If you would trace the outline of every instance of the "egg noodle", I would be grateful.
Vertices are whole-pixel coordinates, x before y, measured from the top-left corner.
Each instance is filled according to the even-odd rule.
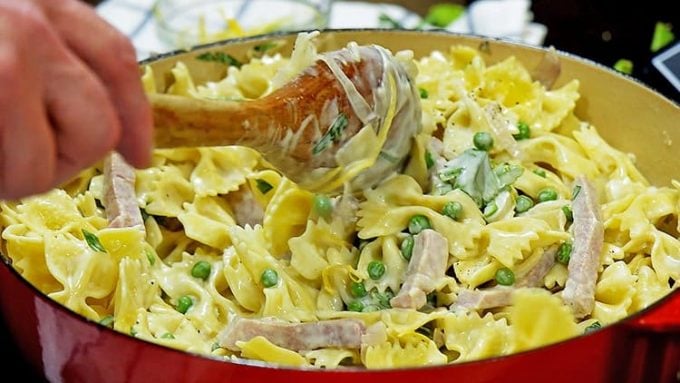
[[[135,192],[145,227],[109,227],[103,203],[106,185],[101,165],[86,170],[68,184],[39,196],[1,203],[2,252],[25,278],[51,298],[83,316],[140,339],[182,350],[230,359],[254,359],[276,364],[333,368],[349,365],[382,368],[445,364],[505,355],[563,340],[619,320],[645,308],[679,286],[680,250],[678,219],[680,212],[680,182],[668,187],[651,186],[629,156],[608,145],[594,127],[573,114],[579,95],[578,79],[550,91],[532,78],[528,70],[513,56],[490,66],[481,52],[467,46],[454,46],[414,61],[421,95],[423,129],[416,138],[404,172],[391,175],[375,188],[331,198],[306,191],[267,165],[256,151],[241,146],[155,150],[151,168],[136,170]],[[272,323],[309,323],[354,318],[364,325],[359,347],[290,348],[262,335],[237,340],[234,347],[225,346],[223,332],[237,318],[273,318]],[[270,54],[230,69],[222,81],[195,85],[186,66],[179,62],[171,72],[175,82],[166,92],[191,97],[253,100],[271,92],[276,74],[290,70],[292,62],[279,54]],[[593,306],[584,316],[565,303],[564,290],[570,278],[570,251],[577,252],[579,178],[593,184],[604,242],[597,256]],[[445,269],[416,289],[426,296],[426,302],[413,308],[391,307],[408,279],[415,280],[409,260],[427,260],[418,238],[429,227],[446,245]],[[511,290],[510,303],[473,307],[460,304],[464,293]],[[534,286],[520,286],[519,282],[548,257],[550,262]],[[150,67],[143,78],[149,92],[155,90]],[[490,148],[480,139],[492,137]]]

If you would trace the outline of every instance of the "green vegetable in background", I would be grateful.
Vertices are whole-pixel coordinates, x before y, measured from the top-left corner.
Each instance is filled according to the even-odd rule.
[[[425,23],[441,28],[445,28],[462,16],[465,10],[464,6],[456,4],[444,3],[436,4],[430,7],[424,19]]]
[[[382,27],[392,28],[399,29],[404,29],[404,26],[402,24],[385,13],[380,13],[378,17],[379,25]]]
[[[675,35],[672,31],[672,23],[656,22],[654,32],[650,48],[651,52],[656,52],[663,48],[669,44],[675,39]]]
[[[228,66],[234,66],[240,68],[243,64],[238,60],[232,56],[223,52],[206,52],[196,56],[197,60],[215,62],[224,64]]]
[[[613,66],[614,69],[622,73],[627,74],[629,75],[633,73],[633,62],[627,59],[619,59]]]

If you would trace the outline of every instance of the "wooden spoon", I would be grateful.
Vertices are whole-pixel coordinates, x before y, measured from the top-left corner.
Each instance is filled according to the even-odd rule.
[[[412,138],[420,128],[420,104],[417,90],[404,65],[385,49],[378,46],[354,46],[323,54],[316,62],[291,81],[263,98],[238,102],[190,98],[164,94],[150,94],[155,126],[155,144],[157,148],[235,145],[242,145],[258,150],[265,159],[293,181],[310,184],[319,172],[314,170],[337,167],[336,154],[352,137],[369,124],[377,134],[385,122],[390,103],[395,107],[393,121],[380,156],[372,167],[362,172],[362,177],[357,177],[356,188],[371,187],[384,176],[402,166],[410,150]]]

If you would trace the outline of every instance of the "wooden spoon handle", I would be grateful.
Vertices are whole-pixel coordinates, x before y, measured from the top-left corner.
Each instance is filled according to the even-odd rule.
[[[152,106],[154,123],[154,143],[157,148],[167,148],[201,146],[217,146],[241,144],[245,144],[257,133],[248,128],[262,114],[255,103],[218,100],[197,99],[166,94],[148,94]]]

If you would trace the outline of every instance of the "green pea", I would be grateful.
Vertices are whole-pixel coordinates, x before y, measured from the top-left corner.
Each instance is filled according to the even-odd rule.
[[[193,277],[205,280],[209,277],[211,270],[211,265],[209,262],[201,260],[201,261],[196,262],[192,268],[191,273]]]
[[[567,265],[569,263],[571,254],[573,249],[573,245],[569,242],[564,242],[559,246],[556,254],[556,258],[557,262]]]
[[[493,138],[489,133],[485,132],[476,132],[473,137],[473,143],[476,148],[483,151],[489,151],[493,146]]]
[[[352,296],[356,298],[361,298],[367,295],[367,292],[365,286],[363,282],[352,282],[350,286],[350,291]]]
[[[533,200],[529,197],[524,195],[520,195],[517,199],[516,201],[515,210],[517,213],[522,213],[527,211],[532,208],[534,204]]]
[[[279,277],[277,272],[270,268],[266,268],[262,273],[260,278],[263,285],[267,288],[272,287],[278,284]]]
[[[422,215],[415,215],[409,220],[408,229],[411,234],[417,234],[426,229],[430,229],[431,225],[429,220],[426,216]]]
[[[444,206],[442,212],[444,215],[454,220],[458,220],[460,217],[462,213],[463,209],[463,207],[461,203],[457,201],[448,201]]]
[[[566,205],[562,207],[562,210],[568,222],[573,222],[573,212],[570,206]]]
[[[114,318],[112,315],[108,315],[100,320],[99,323],[100,324],[107,327],[112,327],[114,322]]]
[[[163,339],[175,339],[174,335],[171,333],[167,332],[165,333],[160,337]]]
[[[541,177],[546,178],[547,175],[545,170],[541,169],[542,168],[538,168],[533,170],[533,173]]]
[[[313,202],[313,210],[316,215],[325,218],[329,218],[331,214],[333,209],[333,205],[331,200],[328,196],[321,194],[315,194]]]
[[[349,311],[360,312],[364,309],[364,305],[361,301],[357,300],[354,300],[347,305],[347,307]]]
[[[557,200],[558,196],[556,191],[551,188],[547,188],[540,191],[537,196],[537,200],[540,202],[543,202]]]
[[[376,280],[380,279],[384,274],[386,269],[384,263],[380,261],[372,261],[368,264],[367,268],[367,271],[371,279]]]
[[[422,88],[419,88],[419,94],[421,99],[427,99],[429,97],[429,93],[426,89]]]
[[[530,138],[531,133],[529,125],[524,122],[519,122],[518,125],[518,134],[513,135],[513,137],[517,140],[522,140]]]
[[[184,314],[193,306],[193,299],[190,297],[185,295],[185,296],[180,297],[177,302],[176,310],[181,313]]]
[[[400,246],[402,256],[408,261],[411,259],[414,245],[414,238],[412,235],[408,235],[402,242]]]
[[[495,279],[496,281],[499,285],[508,286],[514,284],[515,280],[515,276],[513,271],[506,267],[505,267],[498,269],[495,275]]]

